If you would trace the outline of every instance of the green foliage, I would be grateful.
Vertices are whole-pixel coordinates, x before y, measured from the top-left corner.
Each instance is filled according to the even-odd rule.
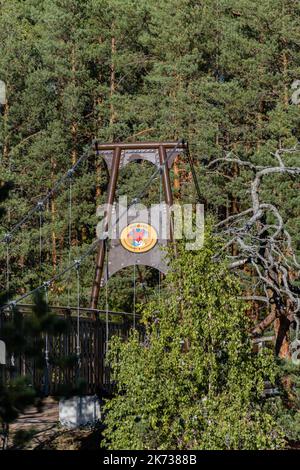
[[[273,398],[268,404],[270,412],[275,416],[278,423],[283,430],[287,440],[291,444],[294,442],[299,442],[300,438],[300,370],[299,365],[293,364],[291,360],[278,359],[279,363],[280,377],[279,388],[280,392],[280,396]]]
[[[16,419],[20,413],[24,411],[29,405],[33,404],[36,396],[35,391],[29,381],[26,377],[18,377],[10,382],[8,386],[4,386],[3,384],[0,384],[0,424],[10,423]]]
[[[299,107],[291,102],[291,83],[300,77],[299,33],[300,11],[298,3],[285,0],[208,0],[202,3],[192,0],[94,0],[25,0],[1,0],[0,39],[2,47],[0,62],[0,75],[7,85],[8,106],[0,118],[0,170],[6,180],[12,180],[15,186],[6,204],[6,214],[0,235],[21,218],[70,166],[96,136],[100,141],[143,140],[165,140],[183,137],[189,140],[193,159],[197,162],[202,198],[208,209],[220,218],[230,214],[234,208],[240,210],[248,206],[250,171],[236,172],[230,167],[217,174],[204,170],[210,159],[231,150],[241,157],[249,159],[258,164],[275,163],[270,154],[276,147],[293,146],[299,138]],[[42,271],[39,265],[39,219],[35,215],[15,236],[11,245],[11,265],[10,282],[17,295],[49,278],[60,268],[66,267],[69,253],[68,232],[68,194],[63,191],[43,211],[42,248]],[[91,155],[89,162],[78,171],[73,187],[71,260],[76,259],[95,238],[96,207],[106,199],[107,175],[100,158]],[[264,181],[264,200],[278,205],[298,250],[299,242],[299,200],[298,181],[279,176]],[[133,195],[143,184],[151,170],[139,167],[135,169],[126,168],[121,174],[119,193]],[[128,297],[127,272],[117,275],[118,293],[109,308],[130,309],[132,302]],[[58,282],[51,294],[52,303],[75,302],[75,282],[72,277],[68,281],[71,299],[65,282]],[[94,268],[92,256],[87,259],[81,278],[81,303],[88,305]],[[193,185],[183,182],[180,194],[181,200],[196,200]],[[0,245],[0,286],[5,284],[5,249]],[[157,193],[157,185],[149,193],[143,202],[152,203]],[[285,157],[288,165],[298,164],[299,154]]]
[[[13,186],[11,182],[5,182],[2,184],[0,184],[0,203],[2,203],[7,199],[9,195],[9,191],[11,190]],[[2,219],[5,214],[5,209],[2,205],[0,208],[0,224]]]
[[[25,444],[31,441],[31,440],[38,432],[35,428],[31,428],[28,430],[18,430],[14,435],[13,441],[13,445],[14,449],[22,448]]]
[[[283,446],[282,434],[271,414],[266,411],[263,396],[265,379],[275,382],[277,371],[272,353],[265,349],[258,355],[253,353],[248,332],[249,322],[245,314],[245,306],[239,298],[238,280],[228,272],[225,263],[215,263],[212,259],[220,243],[207,234],[204,248],[198,251],[185,251],[184,246],[180,247],[178,257],[172,261],[172,268],[166,279],[165,295],[161,299],[157,298],[146,307],[142,318],[146,328],[146,341],[141,344],[136,332],[132,332],[129,341],[125,343],[116,338],[110,346],[110,359],[117,384],[117,395],[105,404],[105,446],[111,449],[274,449]]]
[[[4,314],[1,320],[1,326],[0,337],[5,343],[7,351],[7,358],[13,354],[16,358],[25,355],[27,359],[35,360],[35,366],[42,371],[45,366],[45,360],[43,356],[44,340],[45,333],[50,334],[57,334],[65,332],[67,326],[65,322],[49,311],[48,306],[41,294],[36,294],[34,301],[34,305],[31,314],[25,315],[21,315],[16,307],[10,313],[10,317],[4,321]],[[6,447],[9,428],[9,424],[15,420],[29,405],[35,404],[41,407],[41,403],[37,396],[36,390],[32,387],[32,383],[29,377],[16,377],[13,364],[12,366],[1,366],[0,385],[0,424],[2,428],[3,438],[3,447]],[[0,187],[0,202],[3,203],[8,196],[9,191],[13,185],[6,183]],[[17,438],[19,445],[22,439],[26,441],[25,436],[18,435]],[[0,292],[0,298],[3,302],[7,295]],[[0,209],[0,221],[2,220],[3,214]]]
[[[25,314],[21,314],[17,308],[13,309],[11,318],[5,322],[1,330],[1,336],[5,342],[7,347],[8,353],[13,353],[17,356],[23,354],[28,358],[34,359],[37,367],[43,370],[45,361],[42,353],[45,343],[45,334],[52,335],[65,333],[67,330],[67,324],[65,320],[59,317],[49,310],[48,306],[41,294],[35,295],[35,302],[31,313]]]
[[[0,78],[6,82],[8,104],[0,111],[0,163],[1,181],[11,181],[13,186],[1,212],[0,238],[21,218],[74,162],[95,136],[102,141],[177,139],[183,137],[189,140],[192,156],[196,162],[202,196],[208,210],[221,219],[235,211],[248,208],[250,172],[228,168],[216,173],[206,170],[207,162],[232,150],[243,159],[247,158],[257,164],[274,164],[272,153],[277,147],[292,147],[299,139],[300,107],[291,102],[291,84],[300,77],[300,3],[287,0],[165,0],[161,3],[154,0],[0,0]],[[69,191],[60,191],[44,209],[42,216],[42,252],[40,257],[39,216],[33,216],[15,235],[9,246],[10,288],[16,297],[36,286],[67,266],[69,260],[77,259],[95,238],[96,207],[105,200],[108,179],[101,158],[91,155],[88,162],[79,169],[72,185],[72,214],[71,243],[69,247]],[[299,229],[299,181],[277,176],[264,180],[262,191],[264,200],[278,206],[298,252],[300,248]],[[110,309],[132,311],[132,271],[126,269],[109,282]],[[134,195],[152,171],[145,165],[121,171],[119,194]],[[76,279],[71,276],[55,284],[49,293],[51,303],[76,305]],[[81,272],[80,304],[88,306],[94,269],[94,258],[91,254]],[[0,244],[0,303],[6,302],[6,245]],[[183,178],[180,193],[181,202],[196,200],[193,185]],[[147,294],[151,295],[156,278],[151,271],[143,274],[148,284]],[[158,187],[156,183],[142,202],[157,202]],[[298,165],[299,154],[286,156],[286,165]],[[139,300],[147,300],[144,289],[137,287]],[[190,305],[183,305],[184,316],[189,315]],[[48,317],[36,318],[39,328]],[[99,307],[106,305],[102,295]],[[195,276],[190,283],[196,286]],[[189,172],[185,161],[182,166]]]
[[[2,377],[2,373],[1,372],[0,387],[0,422],[3,432],[3,447],[5,447],[8,433],[8,429],[9,423],[16,419],[21,412],[29,405],[33,403],[36,395],[34,390],[26,377],[19,377],[6,384]],[[0,188],[0,202],[3,203],[8,196],[9,191],[12,186],[10,183],[4,183]],[[0,212],[0,223],[5,211],[1,205]],[[2,327],[1,332],[1,339],[7,339]],[[0,300],[5,299],[6,295],[4,295],[0,291]],[[20,335],[21,331],[17,328],[13,333]],[[18,343],[16,343],[15,347],[18,347]]]

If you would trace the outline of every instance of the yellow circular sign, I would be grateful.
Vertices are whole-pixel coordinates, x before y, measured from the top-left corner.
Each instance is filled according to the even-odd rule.
[[[152,249],[155,245],[157,241],[157,232],[153,227],[148,224],[141,222],[136,222],[129,225],[123,229],[121,234],[120,241],[123,247],[127,250],[134,253],[144,253]]]

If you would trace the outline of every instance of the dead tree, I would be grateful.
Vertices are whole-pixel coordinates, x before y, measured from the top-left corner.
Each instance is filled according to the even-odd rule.
[[[300,266],[292,246],[291,237],[285,226],[279,210],[274,204],[263,201],[261,189],[265,179],[276,174],[285,175],[292,178],[300,177],[300,168],[285,166],[284,157],[288,154],[299,153],[299,146],[289,149],[279,149],[272,155],[274,159],[274,165],[268,166],[260,166],[244,160],[230,152],[223,158],[216,159],[209,163],[208,169],[214,171],[225,165],[237,165],[242,169],[248,169],[252,174],[250,186],[250,200],[249,207],[239,213],[230,216],[216,225],[216,230],[224,235],[226,240],[224,248],[230,261],[230,268],[244,275],[247,266],[251,274],[251,294],[244,297],[247,301],[261,302],[268,306],[266,315],[253,329],[253,335],[259,335],[273,323],[276,336],[276,351],[279,356],[289,357],[288,332],[291,325],[298,324],[300,312],[300,290],[292,281],[299,275]]]

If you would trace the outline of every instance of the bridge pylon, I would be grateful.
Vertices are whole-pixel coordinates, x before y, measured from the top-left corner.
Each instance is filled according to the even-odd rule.
[[[109,248],[106,239],[100,239],[96,259],[96,266],[91,297],[91,309],[97,309],[100,290],[113,274],[127,266],[144,265],[154,267],[165,274],[168,269],[164,254],[161,248],[173,239],[173,228],[169,210],[173,204],[173,196],[170,178],[170,170],[177,156],[185,151],[186,145],[182,142],[145,142],[100,144],[96,141],[94,145],[95,152],[103,157],[106,163],[109,174],[109,181],[103,225],[103,234],[113,234]],[[113,230],[109,230],[113,217],[115,197],[119,174],[119,170],[131,162],[141,161],[141,160],[149,162],[156,166],[157,172],[161,175],[164,198],[164,202],[160,202],[157,212],[153,211],[137,210],[135,214],[125,211],[126,217],[119,216]],[[161,219],[161,211],[167,213],[168,217]],[[162,225],[161,220],[167,221],[168,227]],[[107,253],[107,270],[104,269],[106,255]],[[123,214],[121,205],[117,212]]]

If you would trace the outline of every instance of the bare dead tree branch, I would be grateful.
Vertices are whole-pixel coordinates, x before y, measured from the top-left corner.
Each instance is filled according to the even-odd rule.
[[[230,269],[239,271],[249,265],[258,282],[254,284],[256,292],[245,297],[247,300],[258,301],[268,304],[276,304],[276,311],[281,315],[289,316],[291,311],[294,317],[300,314],[300,290],[294,287],[291,280],[292,276],[299,275],[300,265],[292,246],[292,239],[286,228],[280,211],[273,203],[261,201],[261,191],[264,179],[274,175],[280,175],[292,177],[300,177],[300,168],[285,165],[284,160],[285,154],[292,154],[299,151],[299,145],[289,149],[278,149],[271,155],[275,158],[274,166],[266,166],[256,165],[249,161],[242,160],[231,152],[222,158],[218,158],[209,163],[208,168],[211,169],[233,164],[237,165],[243,169],[251,171],[252,178],[249,184],[251,206],[237,214],[231,215],[217,224],[215,228],[219,233],[221,232],[227,240],[223,248],[228,253],[229,265]],[[276,316],[273,311],[254,328],[253,333],[261,332],[275,320]],[[234,246],[238,252],[233,256],[229,251]],[[260,295],[263,290],[264,295]]]

